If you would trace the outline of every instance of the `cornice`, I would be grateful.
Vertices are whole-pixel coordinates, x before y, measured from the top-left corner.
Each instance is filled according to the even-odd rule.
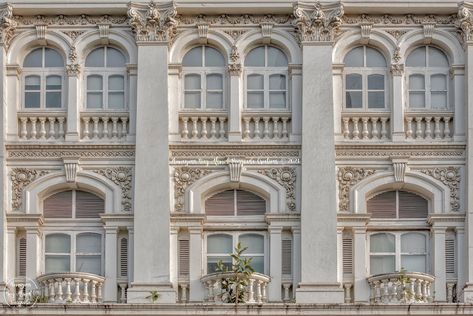
[[[41,214],[34,214],[18,212],[13,212],[9,213],[6,213],[6,219],[8,223],[27,223],[39,225],[42,225],[44,221],[43,215]]]
[[[440,226],[443,224],[447,225],[453,223],[458,223],[456,224],[464,223],[465,221],[466,214],[465,213],[461,213],[455,212],[457,213],[451,213],[431,214],[429,215],[427,221],[429,224],[434,225]]]

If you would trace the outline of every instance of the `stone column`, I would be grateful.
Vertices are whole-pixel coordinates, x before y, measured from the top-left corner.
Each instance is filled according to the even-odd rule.
[[[391,108],[391,125],[392,141],[404,141],[406,137],[405,138],[405,134],[404,121],[405,121],[404,114],[404,89],[403,84],[404,64],[391,64],[392,84],[392,94],[393,96]]]
[[[465,284],[466,270],[467,265],[466,259],[467,261],[467,255],[465,252],[465,231],[464,227],[456,227],[455,232],[456,230],[456,247],[455,251],[456,255],[456,260],[457,282],[457,291],[463,288]]]
[[[176,226],[171,226],[170,229],[170,248],[169,246],[170,254],[170,281],[177,292],[178,290],[179,285],[178,282],[178,260],[179,262],[178,255],[178,236],[179,230]]]
[[[127,227],[128,233],[128,281],[129,283],[133,282],[134,278],[134,228],[133,226],[129,226]]]
[[[117,268],[118,264],[117,259],[118,256],[117,251],[118,249],[117,245],[117,241],[118,227],[107,227],[106,225],[105,230],[105,281],[103,293],[103,299],[104,303],[108,303],[117,302],[117,295],[118,291],[117,284]]]
[[[4,281],[12,280],[16,275],[16,227],[7,227],[6,230],[6,240],[5,257],[6,257],[5,262],[6,267],[4,268],[5,272]],[[28,261],[27,264],[28,266]]]
[[[343,90],[343,76],[344,64],[334,64],[333,67],[333,91],[334,91],[333,95],[334,115],[334,130],[335,140],[343,141],[342,124],[343,100],[344,96],[342,92]]]
[[[17,115],[18,109],[22,110],[21,97],[18,92],[23,90],[19,85],[20,81],[21,67],[18,65],[7,65],[6,70],[5,83],[6,91],[9,92],[4,95],[6,102],[6,113],[4,122],[8,123],[5,127],[6,136],[10,139],[18,139],[19,136],[18,131],[18,117]],[[19,109],[17,104],[21,104]]]
[[[302,188],[301,211],[301,279],[296,294],[296,303],[344,303],[344,294],[341,285],[337,278],[337,214],[336,196],[334,126],[332,75],[332,45],[333,37],[340,24],[340,19],[343,14],[343,7],[338,3],[331,5],[323,6],[318,3],[311,5],[297,2],[294,6],[294,13],[303,49],[302,138],[302,173],[301,182]]]
[[[241,89],[242,91],[241,82],[241,64],[237,63],[228,65],[228,70],[230,77],[230,100],[228,110],[229,108],[228,115],[229,113],[228,122],[228,140],[232,142],[237,142],[241,141],[242,136],[242,132],[241,115],[242,110]]]
[[[353,227],[353,241],[354,245],[353,250],[353,265],[354,287],[354,303],[367,303],[369,299],[370,294],[370,290],[367,281],[367,265],[368,267],[367,256],[368,250],[366,246],[367,244],[366,237],[366,227]]]
[[[204,299],[204,295],[205,291],[200,280],[202,276],[203,267],[202,265],[203,249],[202,226],[193,226],[189,228],[190,239],[189,242],[189,279],[190,283],[189,296],[189,302],[200,302]]]
[[[274,226],[270,225],[268,229],[270,236],[270,247],[269,251],[270,255],[270,271],[271,281],[269,284],[269,295],[268,297],[270,302],[280,302],[282,297],[281,295],[282,281],[282,226]]]
[[[64,94],[67,90],[67,100],[66,104],[67,108],[67,113],[66,124],[67,128],[65,136],[65,141],[78,141],[80,138],[81,120],[80,115],[80,111],[81,105],[79,104],[80,96],[80,65],[75,63],[76,61],[74,57],[71,64],[66,65],[67,83],[67,89],[63,89]]]
[[[169,140],[172,142],[177,142],[181,140],[181,137],[179,127],[180,121],[179,117],[180,105],[180,93],[173,93],[169,95]],[[181,73],[182,68],[180,64],[169,64],[169,91],[179,91],[179,84]]]
[[[176,293],[171,283],[170,270],[170,187],[168,159],[168,122],[169,118],[168,105],[168,42],[173,35],[176,24],[174,18],[177,13],[173,3],[151,2],[149,4],[143,3],[130,3],[128,12],[129,22],[136,36],[138,51],[137,116],[135,173],[134,220],[134,279],[128,292],[127,299],[128,303],[149,303],[151,299],[146,299],[151,291],[158,291],[160,296],[156,303],[176,303]]]

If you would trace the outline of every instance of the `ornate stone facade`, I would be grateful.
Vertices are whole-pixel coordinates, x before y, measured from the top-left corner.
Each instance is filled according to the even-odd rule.
[[[176,8],[174,2],[167,4],[156,3],[152,1],[147,4],[140,4],[130,3],[128,12],[129,22],[135,34],[137,41],[149,42],[150,41],[172,41],[176,31],[177,21],[175,18],[177,14]]]
[[[41,177],[51,172],[47,170],[41,170],[25,168],[13,168],[10,172],[10,177],[12,188],[12,201],[11,206],[13,211],[18,211],[22,210],[23,192],[24,188],[33,182]]]
[[[186,189],[196,181],[206,175],[210,174],[212,171],[207,169],[186,167],[178,167],[174,169],[174,212],[181,212],[185,211],[184,206],[185,197]]]
[[[359,182],[364,179],[375,173],[377,171],[374,169],[370,169],[350,167],[342,167],[338,169],[337,176],[339,188],[338,187],[339,193],[339,212],[349,212],[350,203],[349,196],[351,188]]]
[[[418,170],[421,172],[432,177],[437,180],[441,182],[445,185],[450,189],[450,206],[452,211],[460,211],[460,186],[461,182],[460,169],[459,167],[446,167],[444,168],[440,168],[424,169]]]
[[[283,186],[286,191],[286,202],[288,210],[292,211],[296,211],[296,195],[295,191],[296,177],[296,173],[295,168],[287,167],[280,168],[271,168],[260,170],[258,170],[258,173],[265,175],[278,182],[282,186]]]
[[[127,212],[131,212],[133,208],[132,207],[132,190],[133,172],[131,167],[117,167],[113,168],[97,169],[92,171],[97,173],[107,178],[120,187],[121,191],[122,202],[122,211]]]

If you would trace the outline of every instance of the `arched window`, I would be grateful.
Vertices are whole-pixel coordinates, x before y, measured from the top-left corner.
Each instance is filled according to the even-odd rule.
[[[104,212],[104,200],[100,197],[92,193],[76,190],[70,190],[57,193],[45,199],[43,203],[43,213],[45,218],[99,218],[99,214]]]
[[[23,64],[23,78],[24,82],[23,103],[23,107],[27,109],[34,109],[45,108],[58,109],[63,107],[63,101],[64,97],[63,93],[64,71],[65,64],[63,56],[54,49],[46,47],[33,49],[25,58]]]
[[[432,46],[423,46],[415,49],[408,56],[406,62],[406,72],[408,83],[408,106],[412,109],[448,109],[449,105],[449,82],[448,78],[449,72],[449,64],[447,56],[443,52],[437,48]]]
[[[264,215],[266,211],[266,201],[256,194],[242,190],[228,190],[216,194],[208,198],[205,202],[206,215],[227,216],[261,215]]]
[[[251,109],[288,109],[288,61],[285,53],[276,47],[266,45],[254,48],[248,53],[245,59],[246,89],[246,108]]]
[[[117,109],[115,110],[125,109],[127,105],[126,102],[126,59],[123,53],[118,49],[108,46],[104,46],[95,49],[87,56],[85,64],[86,84],[86,109]]]
[[[394,219],[401,218],[427,218],[428,214],[428,201],[421,197],[413,193],[404,191],[389,191],[376,195],[367,201],[367,211],[371,214],[372,218]]]
[[[367,46],[360,46],[353,49],[346,55],[344,60],[345,68],[345,108],[350,109],[361,109],[370,110],[383,109],[387,108],[387,95],[386,91],[387,83],[387,63],[382,53],[375,49]]]
[[[183,104],[183,108],[192,109],[223,109],[225,106],[225,66],[226,64],[223,55],[215,48],[208,46],[201,46],[193,48],[185,54],[182,63],[184,79],[183,89],[184,91]]]

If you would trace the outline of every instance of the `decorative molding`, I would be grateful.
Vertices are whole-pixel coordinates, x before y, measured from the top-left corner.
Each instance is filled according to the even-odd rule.
[[[460,207],[460,191],[460,181],[461,183],[460,167],[451,167],[440,168],[424,169],[419,170],[420,172],[430,176],[446,185],[450,190],[450,205],[452,211],[459,211]]]
[[[405,174],[408,161],[408,158],[392,158],[392,159],[394,178],[396,182],[404,183],[405,181]]]
[[[261,169],[257,170],[257,172],[270,178],[274,180],[279,184],[285,188],[286,192],[286,198],[287,206],[290,211],[296,211],[296,199],[295,192],[296,176],[297,178],[295,167],[280,167],[282,168],[277,168]]]
[[[81,69],[81,68],[80,64],[76,64],[78,63],[74,64],[70,64],[66,65],[66,72],[67,76],[71,77],[75,76],[79,76]]]
[[[206,169],[199,168],[181,167],[174,168],[174,212],[183,212],[184,210],[185,192],[188,187],[196,181],[206,175],[210,174],[213,171]]]
[[[313,3],[308,3],[296,2],[293,6],[293,14],[295,18],[294,23],[298,31],[299,40],[301,43],[306,42],[333,41],[339,30],[341,23],[341,19],[344,13],[343,6],[340,2],[333,5],[326,5],[322,6],[319,1]]]
[[[390,70],[393,76],[402,76],[404,72],[404,64],[391,64],[391,66]]]
[[[99,34],[100,39],[102,44],[104,45],[108,45],[109,43],[110,28],[110,24],[106,23],[100,24],[98,24]]]
[[[66,182],[71,183],[75,183],[76,181],[77,174],[79,162],[79,158],[64,158],[63,161],[66,179]]]
[[[62,31],[62,33],[66,34],[73,42],[81,35],[85,33],[87,31],[79,31],[75,30],[73,31]]]
[[[243,163],[240,161],[230,161],[228,164],[228,166],[230,174],[230,181],[233,182],[240,182],[241,175],[243,168]]]
[[[237,63],[238,62],[240,58],[240,54],[236,45],[233,45],[232,48],[232,50],[230,54],[230,58],[233,63]]]
[[[63,145],[59,146],[51,145],[6,145],[7,153],[7,159],[13,160],[11,159],[20,160],[25,159],[29,160],[34,159],[51,159],[76,158],[78,157],[82,159],[125,159],[130,160],[134,159],[135,154],[133,145],[102,146],[86,145]]]
[[[105,177],[120,187],[121,191],[122,201],[122,211],[131,212],[132,208],[132,183],[133,179],[131,167],[113,167],[115,168],[96,169],[92,171]]]
[[[239,76],[241,74],[242,68],[240,63],[233,63],[228,65],[228,71],[231,76]]]
[[[360,15],[345,15],[341,17],[341,21],[343,25],[354,25],[362,23],[371,23],[375,25],[421,25],[427,23],[433,23],[439,25],[454,25],[457,19],[457,14],[445,15],[436,15],[432,14],[428,15],[410,14],[401,15],[379,14],[367,15],[369,14],[362,14]]]
[[[173,1],[168,3],[156,3],[152,0],[148,4],[138,3],[129,3],[128,10],[129,23],[135,35],[137,42],[171,42],[176,34],[177,21],[175,18],[177,14],[175,3]]]
[[[179,22],[180,25],[195,25],[199,23],[206,23],[212,25],[231,25],[258,26],[262,23],[272,23],[276,25],[290,25],[292,21],[292,15],[287,15],[279,14],[275,15],[269,14],[264,15],[258,14],[244,14],[240,15],[236,14],[234,15],[222,14],[220,15],[179,15],[175,18],[180,21]],[[242,33],[238,35],[238,37],[246,31],[237,31]],[[227,32],[234,32],[232,31],[226,31],[227,34],[231,34]]]
[[[208,39],[209,24],[207,23],[201,23],[197,24],[197,29],[200,40],[200,41],[202,44],[206,44]]]
[[[236,42],[241,36],[247,32],[247,30],[224,30],[222,31],[232,37],[232,39]]]
[[[46,16],[42,15],[26,16],[14,16],[13,18],[15,22],[22,26],[34,26],[40,24],[51,26],[86,26],[102,24],[106,24],[121,25],[125,26],[128,18],[124,15],[84,15],[86,14],[78,15],[64,15],[50,15]]]
[[[391,35],[398,41],[404,34],[408,33],[408,30],[388,29],[390,30],[386,30],[387,33]]]
[[[22,196],[24,188],[26,187],[34,181],[51,172],[48,170],[40,170],[25,168],[13,168],[10,173],[10,177],[12,185],[12,210],[17,211],[21,209],[22,205]]]
[[[74,46],[72,46],[69,52],[68,57],[71,62],[71,63],[75,63],[77,61],[78,55],[76,49],[76,47]]]
[[[4,3],[0,5],[0,45],[5,46],[7,50],[14,36],[15,30],[18,24],[15,20],[13,16],[13,10],[12,6],[8,3]]]
[[[271,40],[271,35],[273,27],[274,26],[273,23],[268,22],[264,22],[260,24],[262,36],[263,40],[262,40],[264,44],[269,44]]]
[[[458,29],[459,34],[464,43],[468,42],[473,40],[473,18],[472,11],[473,7],[472,6],[462,2],[460,3],[457,15],[458,18],[455,20],[455,24]]]
[[[400,47],[398,46],[397,46],[394,51],[393,54],[392,60],[394,64],[399,64],[400,60],[402,59],[400,51]]]
[[[339,186],[339,212],[349,212],[349,197],[350,189],[359,182],[369,176],[375,173],[377,171],[374,169],[370,169],[350,167],[338,167],[337,177]]]
[[[39,24],[35,26],[36,30],[36,36],[37,40],[43,41],[44,45],[46,45],[46,41],[45,40],[47,29],[47,25],[45,24]]]
[[[431,23],[425,23],[423,24],[424,40],[424,44],[428,45],[431,44],[432,40],[433,33],[435,28],[435,23]]]
[[[360,24],[361,34],[362,41],[361,41],[364,45],[368,44],[370,38],[373,25],[372,23],[366,23],[366,22]]]

